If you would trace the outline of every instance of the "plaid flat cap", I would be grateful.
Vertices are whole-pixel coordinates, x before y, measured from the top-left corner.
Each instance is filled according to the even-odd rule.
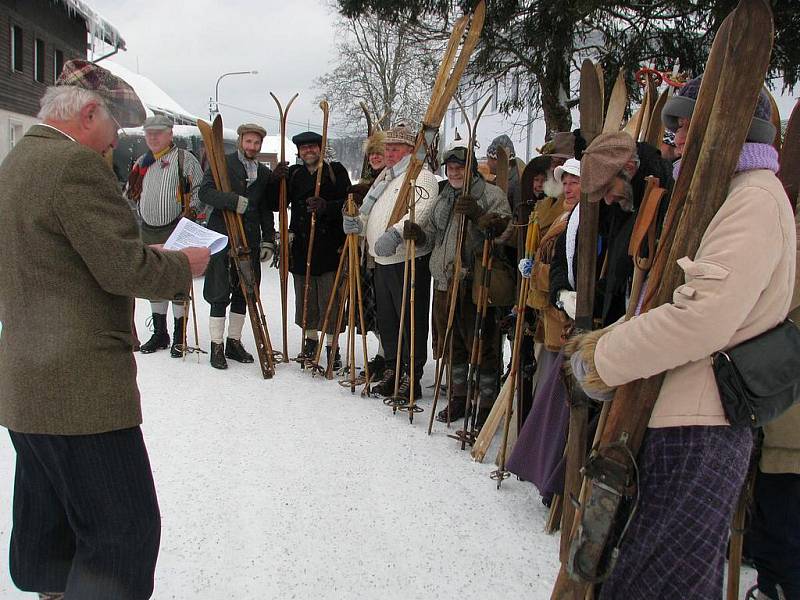
[[[79,59],[74,59],[66,62],[55,84],[57,86],[75,86],[98,93],[106,103],[107,107],[119,124],[123,127],[138,127],[144,122],[146,115],[143,105],[133,88],[123,80],[102,67],[88,61]]]

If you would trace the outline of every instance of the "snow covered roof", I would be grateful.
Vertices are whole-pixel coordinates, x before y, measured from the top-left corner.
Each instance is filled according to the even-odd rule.
[[[144,105],[148,116],[156,114],[163,114],[170,117],[177,124],[194,124],[199,117],[186,110],[150,79],[140,74],[134,72],[110,60],[103,61],[103,66],[132,86]]]
[[[82,0],[52,0],[62,4],[70,14],[77,14],[85,20],[87,29],[92,38],[100,40],[118,49],[125,50],[126,44],[119,31],[111,24],[102,17]]]

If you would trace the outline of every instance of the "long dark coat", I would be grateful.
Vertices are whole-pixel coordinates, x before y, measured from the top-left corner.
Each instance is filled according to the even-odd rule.
[[[326,209],[317,215],[314,245],[312,250],[311,275],[319,275],[337,270],[339,259],[339,252],[346,238],[342,228],[342,209],[351,183],[348,173],[340,162],[325,163],[320,191],[319,195],[327,201]],[[291,247],[289,269],[293,274],[305,275],[308,245],[310,234],[311,214],[307,209],[306,200],[314,195],[316,176],[316,171],[311,174],[305,165],[293,165],[289,170],[287,181],[287,193],[291,214],[289,230],[294,235]]]
[[[208,221],[208,228],[227,235],[222,210],[227,209],[235,211],[239,195],[248,198],[249,203],[246,212],[242,215],[247,242],[251,252],[251,263],[258,282],[260,282],[260,244],[262,240],[273,241],[275,236],[273,206],[277,203],[278,184],[273,181],[270,169],[259,163],[256,182],[248,188],[245,169],[236,152],[226,155],[227,168],[232,192],[220,192],[216,188],[210,168],[205,173],[199,192],[200,201],[211,206],[212,211]],[[228,303],[230,297],[229,256],[229,246],[211,257],[205,276],[204,297],[209,303],[218,302]]]

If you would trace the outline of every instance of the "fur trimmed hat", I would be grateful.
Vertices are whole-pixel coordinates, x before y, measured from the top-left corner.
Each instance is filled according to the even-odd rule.
[[[363,153],[368,156],[374,154],[378,154],[383,155],[385,152],[385,142],[386,134],[382,130],[378,130],[364,140],[363,147]]]
[[[589,196],[590,201],[598,200],[614,177],[619,173],[636,152],[636,144],[631,136],[624,132],[603,133],[596,137],[583,153],[581,161],[581,191]]]
[[[702,81],[702,75],[690,80],[672,97],[666,102],[662,110],[661,117],[666,129],[674,131],[678,129],[679,118],[691,119]],[[746,141],[751,142],[772,144],[776,135],[776,127],[771,123],[772,107],[766,89],[762,88],[760,92]]]

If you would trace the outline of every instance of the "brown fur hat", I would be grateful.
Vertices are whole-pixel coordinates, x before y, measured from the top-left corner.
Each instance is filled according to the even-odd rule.
[[[385,140],[386,134],[381,130],[377,130],[364,141],[363,146],[363,153],[367,156],[371,154],[379,154],[383,155],[385,151]]]

